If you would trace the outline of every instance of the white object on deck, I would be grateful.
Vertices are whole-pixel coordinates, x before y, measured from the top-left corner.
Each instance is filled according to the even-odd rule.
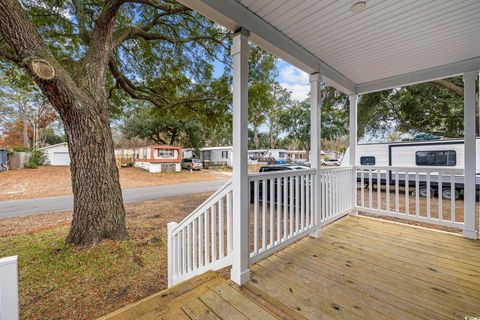
[[[17,256],[12,256],[10,257],[0,258],[0,320],[18,320],[19,318],[18,287],[18,269]]]

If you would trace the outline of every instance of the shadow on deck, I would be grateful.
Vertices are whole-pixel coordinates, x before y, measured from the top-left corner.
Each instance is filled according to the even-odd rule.
[[[111,320],[124,319],[464,319],[468,317],[480,317],[480,241],[468,240],[453,234],[365,217],[347,217],[325,227],[321,239],[307,237],[251,267],[253,279],[241,288],[223,279],[214,272],[210,272],[153,295],[102,318]]]

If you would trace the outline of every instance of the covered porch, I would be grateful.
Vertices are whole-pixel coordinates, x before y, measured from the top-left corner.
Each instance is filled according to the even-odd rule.
[[[102,319],[311,319],[464,319],[480,315],[480,255],[480,242],[466,239],[449,233],[360,216],[348,216],[325,227],[320,238],[307,237],[251,266],[251,279],[241,287],[211,272],[205,273],[109,315]]]
[[[194,319],[269,318],[302,319],[462,319],[469,316],[480,317],[480,248],[476,207],[476,156],[477,80],[480,67],[480,44],[478,40],[480,8],[479,1],[375,1],[320,1],[180,0],[186,5],[235,32],[231,49],[233,77],[233,178],[180,223],[173,222],[168,225],[168,275],[170,290],[148,298],[107,317],[111,319],[188,318]],[[361,166],[357,153],[357,104],[362,94],[450,77],[460,75],[464,77],[464,120],[463,163],[462,168],[434,167]],[[311,169],[248,174],[248,67],[249,41],[254,42],[310,74],[311,123],[310,128]],[[327,84],[349,95],[350,139],[348,165],[326,171],[320,167],[322,90]],[[358,211],[460,230],[461,236],[428,229],[357,216]],[[437,198],[431,191],[434,184],[440,191],[449,188],[454,195],[456,186],[461,184],[464,191],[463,200]],[[231,281],[225,281],[210,271],[231,267]],[[420,198],[420,187],[428,191]]]

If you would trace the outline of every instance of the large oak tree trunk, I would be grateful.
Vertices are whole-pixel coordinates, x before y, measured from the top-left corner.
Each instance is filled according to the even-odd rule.
[[[105,88],[106,73],[111,46],[111,35],[114,23],[114,16],[121,2],[108,1],[97,21],[98,33],[93,32],[90,47],[83,61],[77,63],[76,68],[67,70],[57,61],[21,7],[17,0],[0,0],[0,33],[12,49],[19,65],[27,69],[62,118],[67,136],[71,161],[72,182],[74,198],[74,209],[72,225],[66,241],[76,244],[87,245],[106,239],[126,239],[127,235],[123,202],[119,180],[119,176],[115,161],[113,143],[109,122],[107,96]]]

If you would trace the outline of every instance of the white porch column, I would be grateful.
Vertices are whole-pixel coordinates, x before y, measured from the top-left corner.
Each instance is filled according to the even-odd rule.
[[[478,72],[468,72],[464,74],[464,156],[464,166],[465,170],[464,177],[464,227],[463,234],[465,238],[477,239],[476,222],[476,212],[475,208],[476,196],[476,134],[475,126],[476,112],[476,79]]]
[[[310,158],[311,167],[317,170],[313,184],[314,190],[313,208],[314,212],[316,229],[312,232],[311,236],[318,238],[321,234],[320,224],[321,220],[320,181],[321,159],[320,155],[321,151],[321,106],[322,102],[321,93],[321,83],[322,77],[319,73],[310,74],[310,82],[311,88],[310,92],[311,110],[311,126],[310,131],[311,135],[310,140],[311,148],[311,160]]]
[[[357,137],[357,115],[358,99],[358,95],[349,95],[349,103],[350,107],[349,114],[350,121],[349,132],[349,165],[353,167],[356,165],[356,159]],[[356,170],[353,170],[352,179],[352,193],[354,206],[355,208],[351,211],[350,215],[357,215],[356,203],[357,195],[357,175]]]
[[[249,196],[248,173],[248,64],[249,46],[248,42],[249,32],[244,29],[239,29],[234,36],[231,51],[233,63],[233,175],[232,179],[233,191],[233,240],[232,261],[231,280],[241,286],[250,279],[249,260]]]

